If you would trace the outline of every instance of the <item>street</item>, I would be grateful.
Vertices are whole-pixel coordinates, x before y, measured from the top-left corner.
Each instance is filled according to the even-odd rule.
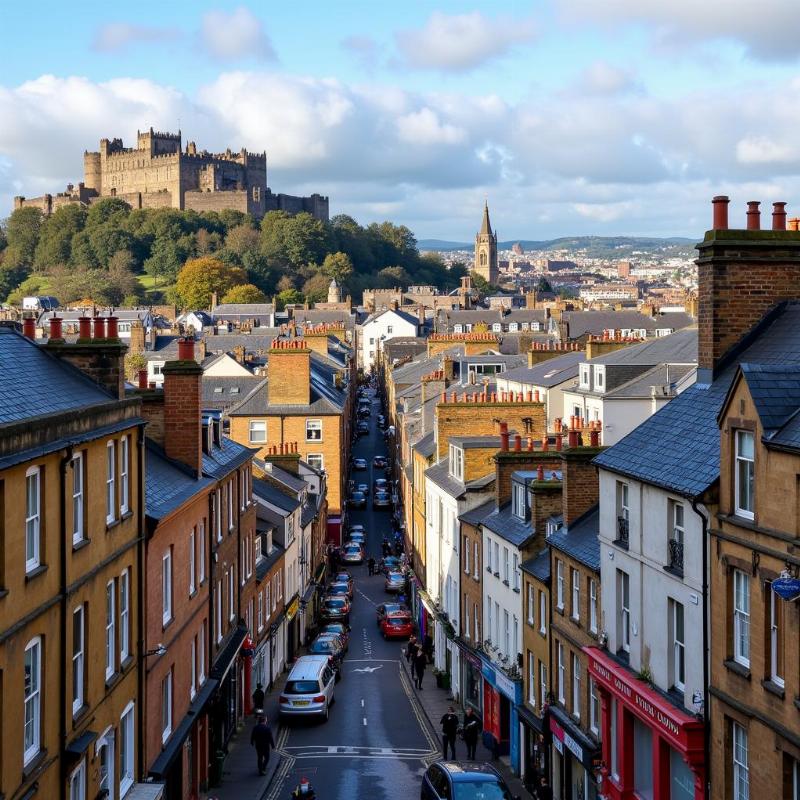
[[[426,767],[439,756],[438,744],[427,728],[414,690],[399,665],[404,642],[383,640],[376,622],[375,606],[391,598],[384,591],[384,575],[369,577],[366,564],[349,569],[355,580],[349,651],[343,665],[341,682],[336,686],[335,699],[328,722],[293,722],[282,728],[277,743],[284,759],[266,797],[270,800],[287,799],[302,777],[307,777],[321,800],[356,798],[374,798],[378,800],[408,800],[419,795],[421,778]],[[370,497],[366,509],[351,512],[350,523],[363,523],[367,535],[366,554],[380,560],[383,536],[391,537],[390,510],[373,510],[371,501],[373,478],[385,476],[382,469],[373,472],[372,457],[387,452],[382,435],[377,428],[378,401],[373,401],[369,435],[361,437],[353,448],[353,457],[366,458],[368,470],[355,472],[351,476],[356,483],[368,483]]]

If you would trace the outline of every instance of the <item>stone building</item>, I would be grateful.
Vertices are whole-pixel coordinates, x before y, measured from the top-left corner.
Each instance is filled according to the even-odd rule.
[[[490,223],[488,205],[488,200],[484,209],[481,228],[475,239],[475,246],[474,267],[475,271],[489,283],[493,285],[497,285],[499,278],[499,271],[497,251],[497,233],[493,232]]]
[[[66,192],[34,198],[14,197],[15,208],[34,206],[49,214],[62,205],[70,203],[88,204],[101,197],[119,197],[135,208],[164,208],[189,209],[201,212],[233,209],[247,213],[258,219],[271,210],[282,210],[294,214],[304,211],[323,221],[329,218],[328,198],[317,194],[305,198],[272,193],[267,184],[267,152],[252,153],[243,148],[238,152],[227,151],[217,154],[198,150],[194,142],[188,142],[183,150],[181,133],[155,132],[152,127],[146,131],[138,131],[135,148],[125,147],[121,138],[101,139],[98,151],[84,153],[84,180],[76,187],[68,185]]]

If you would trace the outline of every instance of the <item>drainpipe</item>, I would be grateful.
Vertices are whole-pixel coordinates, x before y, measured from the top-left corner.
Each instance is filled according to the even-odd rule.
[[[60,616],[61,627],[60,636],[60,662],[62,669],[66,670],[67,657],[67,621],[68,617],[67,586],[67,539],[66,474],[68,466],[73,456],[73,446],[69,444],[60,462],[60,527],[61,533],[59,551],[60,563],[59,574],[61,603]],[[66,746],[67,734],[67,713],[66,709],[67,695],[66,679],[62,677],[59,688],[60,707],[59,712],[60,740],[61,738],[59,765],[61,788],[66,786],[67,775],[64,755]]]
[[[137,622],[139,630],[138,644],[139,662],[138,676],[137,731],[137,751],[139,764],[138,775],[144,775],[145,742],[145,706],[146,702],[145,671],[145,655],[146,649],[144,600],[146,596],[145,554],[145,543],[146,507],[144,471],[145,467],[145,428],[147,423],[139,424],[138,449],[139,462],[138,477],[138,531],[137,560],[139,597],[137,603]]]
[[[708,539],[708,533],[709,519],[698,507],[697,497],[691,499],[692,510],[700,517],[702,525],[702,571],[703,625],[702,630],[703,646],[703,690],[704,694],[703,711],[704,733],[703,739],[704,749],[704,761],[706,772],[704,779],[704,800],[709,800],[710,770],[710,741],[709,682],[709,637],[708,614],[708,549],[710,545]]]

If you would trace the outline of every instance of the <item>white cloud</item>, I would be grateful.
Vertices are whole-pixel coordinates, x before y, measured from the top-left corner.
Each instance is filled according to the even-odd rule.
[[[573,204],[574,210],[581,216],[590,220],[603,223],[615,222],[624,218],[632,209],[632,203],[628,201],[613,203],[577,203]]]
[[[260,60],[271,61],[276,59],[276,54],[269,38],[264,30],[262,22],[247,7],[239,6],[231,12],[212,10],[203,15],[201,27],[201,38],[205,47],[214,58],[224,61],[253,57]]]
[[[464,141],[466,137],[466,131],[451,124],[442,123],[437,114],[429,108],[426,107],[397,118],[397,129],[400,140],[413,144],[425,145],[442,143],[447,144],[456,144]]]
[[[587,93],[603,95],[611,95],[629,91],[638,87],[631,72],[617,67],[603,60],[598,60],[589,65],[580,76],[578,89]]]
[[[121,22],[104,24],[96,30],[92,43],[92,49],[99,52],[118,52],[136,44],[167,42],[180,38],[180,32],[174,28],[150,26]]]
[[[397,32],[395,37],[397,46],[406,65],[415,68],[460,71],[472,69],[491,59],[505,54],[516,45],[532,42],[536,34],[535,28],[531,19],[515,19],[507,17],[489,18],[477,11],[464,14],[448,15],[435,10],[422,28]]]
[[[787,142],[781,143],[775,141],[766,136],[754,136],[741,139],[736,146],[736,155],[739,162],[748,165],[800,165],[800,151],[796,145]]]

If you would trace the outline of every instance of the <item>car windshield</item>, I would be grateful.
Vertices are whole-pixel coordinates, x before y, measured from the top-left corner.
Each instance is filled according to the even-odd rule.
[[[343,626],[339,624],[334,624],[332,625],[327,625],[323,626],[322,631],[339,635],[343,635],[345,631]]]
[[[379,491],[376,495],[376,499],[381,500],[388,500],[388,493],[387,493],[383,491]]]
[[[319,690],[319,685],[317,681],[311,680],[299,680],[295,681],[288,681],[284,689],[284,694],[308,694],[317,693]]]
[[[364,499],[364,493],[360,491],[355,491],[357,492],[353,492],[352,497],[353,499],[358,500]]]
[[[405,618],[388,618],[389,625],[397,627],[402,627],[411,624],[409,620]]]
[[[352,554],[356,554],[360,552],[360,547],[357,545],[348,545],[345,549],[345,553]]]
[[[349,590],[347,584],[333,584],[328,588],[329,593],[334,594],[346,594]]]
[[[473,780],[458,780],[453,782],[454,792],[453,796],[454,800],[511,800],[512,796],[501,784],[481,776],[477,777]]]
[[[322,640],[313,642],[310,648],[311,652],[322,653],[328,653],[334,651],[334,646],[332,640]]]
[[[325,606],[329,608],[341,608],[345,606],[346,602],[343,598],[332,598],[325,601]]]

